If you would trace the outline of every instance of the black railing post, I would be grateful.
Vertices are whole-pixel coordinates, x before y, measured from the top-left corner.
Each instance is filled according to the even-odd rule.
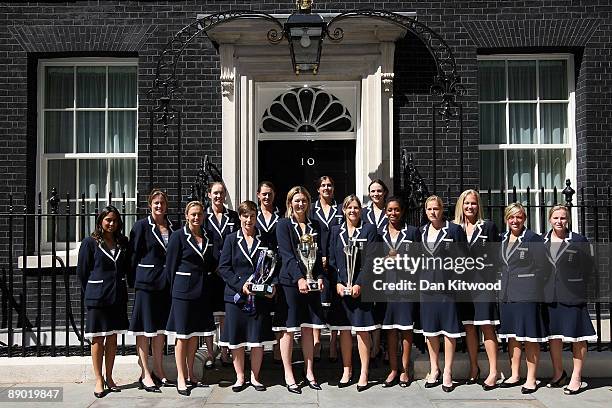
[[[7,309],[8,317],[7,321],[8,325],[8,343],[7,356],[12,358],[12,353],[14,337],[13,318],[13,308],[14,306],[11,301],[14,295],[13,256],[13,210],[14,212],[13,203],[13,197],[12,193],[9,193],[9,215],[8,226],[9,230],[8,232],[9,246],[8,283],[8,290],[9,294],[8,299],[8,307]]]
[[[42,250],[41,246],[42,242],[42,221],[43,217],[42,212],[42,193],[38,192],[37,223],[37,293],[37,313],[36,324],[37,328],[36,337],[36,356],[41,357],[41,336],[42,314]]]
[[[60,200],[57,195],[57,191],[54,186],[51,192],[51,196],[49,200],[51,220],[51,242],[52,262],[51,279],[52,277],[51,298],[51,356],[56,357],[56,339],[57,297],[57,263],[56,258],[57,254],[56,241],[56,224],[59,204]]]
[[[610,185],[607,188],[607,200],[606,204],[608,227],[607,225],[608,237],[608,246],[612,241],[612,191]],[[609,297],[608,308],[608,313],[609,319],[612,323],[612,298]],[[609,342],[608,347],[612,352],[612,324],[609,324]],[[608,269],[608,285],[612,284],[612,269],[609,264]],[[610,258],[607,263],[610,264]]]
[[[528,186],[526,190],[527,190],[526,208],[527,218],[527,227],[528,229],[532,229],[531,218],[531,210],[530,212],[532,205],[531,206],[530,194],[531,190],[529,186]]]
[[[544,187],[540,187],[540,207],[539,211],[540,223],[540,233],[544,234],[547,230],[546,225],[546,204]]]
[[[124,234],[126,234],[125,227],[125,223],[127,218],[126,213],[126,196],[125,191],[122,191],[122,196],[121,213],[123,217],[122,228]],[[121,336],[122,341],[121,348],[121,355],[124,356],[126,355],[125,340],[125,335],[123,332]],[[126,287],[127,285],[127,273],[126,275]],[[126,233],[129,234],[129,232]]]
[[[598,276],[595,280],[595,286],[596,298],[595,307],[596,319],[597,341],[597,351],[601,351],[602,326],[601,321],[601,304],[599,300],[600,294],[600,284]],[[593,190],[593,197],[594,203],[593,208],[594,232],[595,242],[598,243],[600,242],[599,235],[599,214],[598,191],[596,185]]]
[[[69,358],[70,352],[70,318],[69,311],[71,310],[70,299],[70,282],[69,278],[70,256],[70,218],[71,214],[70,203],[70,194],[67,192],[66,197],[65,238],[65,257],[64,280],[66,292],[65,297],[65,356]]]
[[[23,214],[23,240],[22,263],[22,293],[20,298],[21,308],[20,318],[22,330],[22,357],[26,357],[26,334],[27,310],[26,306],[27,294],[27,259],[28,227],[27,229],[28,224],[27,205],[24,205]],[[23,201],[27,202],[27,198],[25,196]]]
[[[77,277],[78,284],[79,290],[80,306],[79,311],[80,319],[79,323],[81,336],[80,337],[80,355],[83,356],[85,355],[84,344],[84,326],[85,328],[84,319],[85,310],[84,303],[84,295],[81,284]],[[80,237],[76,237],[77,241],[85,239],[85,231],[86,233],[85,225],[88,221],[88,218],[86,214],[86,209],[85,194],[83,193],[81,194],[80,217],[80,228],[81,232]]]

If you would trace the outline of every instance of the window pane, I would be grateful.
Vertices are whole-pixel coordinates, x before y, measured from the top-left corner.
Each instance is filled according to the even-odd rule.
[[[538,158],[540,185],[550,190],[556,186],[560,190],[564,189],[564,185],[567,157],[566,151],[561,149],[555,149],[553,150],[542,150],[538,151]]]
[[[99,201],[105,201],[107,173],[107,160],[79,160],[79,189],[81,194],[84,193],[86,198],[95,198],[95,194],[99,193]]]
[[[505,61],[480,61],[478,64],[478,75],[479,97],[479,101],[497,101],[506,99],[505,65]]]
[[[104,112],[85,112],[81,111],[77,113],[77,153],[104,153]]]
[[[567,70],[567,60],[541,60],[539,63],[540,99],[547,99],[564,100],[568,99]]]
[[[76,160],[70,159],[64,159],[62,160],[49,160],[47,163],[47,192],[46,190],[47,197],[50,197],[52,188],[56,188],[56,189],[62,200],[64,201],[68,192],[73,200],[76,196]]]
[[[540,106],[540,128],[541,143],[568,143],[568,122],[567,115],[568,105],[564,103],[559,104],[543,103]]]
[[[508,189],[511,190],[514,186],[519,189],[524,189],[528,187],[534,188],[535,160],[535,153],[531,150],[507,150],[508,172]]]
[[[137,68],[132,66],[133,67],[109,67],[109,107],[118,107],[135,108],[137,105]]]
[[[510,104],[509,109],[510,143],[536,143],[536,128],[537,124],[536,117],[536,104],[524,104]]]
[[[499,144],[506,143],[506,134],[505,130],[506,126],[506,104],[480,104],[479,107],[480,131],[480,140],[481,144]]]
[[[480,172],[481,176],[480,185],[481,189],[486,190],[490,188],[493,189],[499,189],[504,187],[504,162],[503,151],[480,151]]]
[[[73,153],[73,112],[55,112],[48,111],[44,113],[44,139],[45,153]]]
[[[109,114],[109,136],[107,140],[107,145],[106,152],[111,153],[131,153],[135,152],[136,122],[136,111],[120,111],[116,112],[112,111]]]
[[[136,179],[135,170],[135,160],[129,159],[110,159],[110,168],[111,190],[114,196],[119,198],[124,191],[127,198],[135,198],[135,183]]]
[[[536,61],[508,61],[508,68],[509,94],[509,99],[514,100],[536,100]]]
[[[106,87],[106,67],[77,67],[77,108],[98,108],[105,107]]]
[[[55,240],[56,243],[65,243],[67,239],[69,243],[75,241],[76,226],[75,225],[75,217],[70,216],[68,222],[69,224],[67,229],[67,218],[63,216],[57,216],[53,222],[52,217],[46,217],[47,233],[47,240],[51,242],[51,241]],[[65,197],[62,195],[58,214],[67,214]],[[70,207],[70,214],[74,214],[76,209],[76,204],[71,198]],[[49,213],[51,208],[47,207]]]
[[[45,108],[72,108],[74,105],[74,67],[45,67]]]

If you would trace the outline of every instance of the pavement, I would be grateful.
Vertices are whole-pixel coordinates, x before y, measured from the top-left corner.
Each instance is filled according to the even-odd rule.
[[[94,385],[90,369],[83,379],[75,382],[51,375],[53,368],[37,359],[38,364],[25,364],[22,358],[0,359],[0,407],[98,407],[205,407],[246,407],[250,408],[279,407],[317,407],[350,408],[386,406],[408,406],[412,408],[511,408],[528,407],[571,408],[612,408],[612,369],[607,358],[606,373],[610,372],[609,376],[584,377],[588,385],[582,393],[572,396],[564,395],[562,389],[548,389],[543,386],[548,378],[542,377],[542,386],[534,394],[522,395],[519,387],[484,392],[480,385],[465,385],[458,379],[465,375],[467,366],[466,355],[457,354],[454,375],[457,379],[456,387],[452,393],[444,393],[441,388],[425,389],[423,377],[427,369],[427,356],[415,351],[413,364],[416,380],[407,388],[394,387],[389,389],[382,388],[381,382],[388,369],[381,361],[377,362],[370,375],[370,388],[358,394],[355,384],[348,388],[338,389],[336,385],[341,373],[341,363],[329,363],[325,359],[317,365],[316,374],[323,389],[319,391],[312,390],[305,386],[301,395],[290,394],[283,385],[282,367],[273,363],[270,353],[266,353],[262,374],[262,382],[268,386],[268,391],[258,392],[251,387],[239,393],[232,392],[231,386],[235,380],[233,369],[219,364],[212,370],[201,370],[201,363],[196,366],[204,375],[203,380],[209,387],[192,389],[189,397],[178,395],[174,388],[163,388],[160,393],[149,393],[138,389],[136,382],[139,370],[134,356],[118,357],[114,378],[123,390],[119,393],[110,393],[100,400],[93,396]],[[60,387],[63,393],[63,402],[30,402],[13,399],[23,387]],[[12,369],[19,378],[17,366],[18,361],[31,372],[31,381],[11,381]],[[56,365],[70,368],[71,364],[63,364],[67,358],[57,357],[51,359]],[[168,368],[167,375],[172,378],[172,356],[167,356],[165,364]],[[296,363],[294,369],[297,378],[301,378],[302,364]],[[501,359],[502,371],[508,375],[507,365]],[[589,358],[596,361],[598,353],[589,353]],[[480,366],[484,369],[487,363],[481,359]],[[544,362],[543,376],[548,370]],[[81,358],[84,365],[88,358]]]

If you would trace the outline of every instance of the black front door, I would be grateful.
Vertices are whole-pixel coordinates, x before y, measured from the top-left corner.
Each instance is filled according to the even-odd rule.
[[[335,183],[335,199],[340,205],[345,196],[355,192],[355,140],[284,141],[260,141],[258,146],[259,150],[259,181],[268,180],[274,183],[277,189],[276,204],[284,215],[287,192],[294,186],[299,185],[306,187],[311,194],[314,202],[318,197],[316,185],[318,178],[325,175],[332,177]]]

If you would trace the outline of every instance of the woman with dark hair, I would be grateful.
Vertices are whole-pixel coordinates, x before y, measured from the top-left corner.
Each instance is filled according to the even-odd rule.
[[[191,201],[186,205],[185,216],[187,223],[181,230],[171,234],[167,249],[165,274],[171,286],[172,302],[168,320],[166,334],[176,336],[175,356],[177,371],[177,392],[182,395],[189,395],[190,390],[186,385],[195,386],[202,385],[196,377],[194,369],[195,356],[198,346],[198,336],[208,337],[213,335],[215,330],[214,320],[208,296],[208,287],[213,266],[212,244],[203,226],[204,218],[204,211],[202,203],[198,201]]]
[[[259,183],[257,191],[257,197],[259,205],[257,216],[257,228],[260,234],[262,240],[268,248],[278,255],[278,245],[276,235],[276,229],[278,221],[283,217],[279,212],[279,208],[275,206],[276,188],[274,184],[270,181],[265,180]],[[282,362],[279,345],[281,333],[276,331],[275,335],[277,343],[273,345],[273,358],[275,363],[279,364]],[[279,299],[276,295],[270,302],[274,303]],[[280,269],[280,261],[276,268],[277,270],[276,275]],[[274,307],[271,307],[271,314],[274,315]]]
[[[317,390],[322,389],[315,379],[313,359],[313,330],[325,328],[319,291],[311,291],[307,276],[307,271],[299,253],[299,244],[313,248],[316,243],[315,257],[309,260],[314,262],[312,274],[319,287],[323,287],[320,241],[320,227],[317,221],[309,219],[307,215],[311,202],[310,194],[303,186],[295,186],[288,192],[286,202],[287,210],[286,217],[279,221],[276,229],[279,252],[282,262],[279,278],[281,289],[275,313],[273,330],[283,332],[280,343],[281,354],[287,390],[292,393],[301,393],[301,389],[296,383],[292,367],[292,355],[294,332],[301,331],[302,350],[304,359],[306,380],[310,388]]]
[[[149,196],[148,201],[151,214],[135,223],[130,234],[131,264],[128,280],[131,287],[136,287],[135,298],[129,334],[136,336],[136,342],[141,370],[141,375],[138,381],[141,388],[149,392],[159,391],[158,386],[175,386],[176,384],[167,379],[163,367],[163,348],[165,340],[165,330],[167,323],[170,306],[170,295],[167,280],[164,274],[164,267],[166,260],[166,250],[170,235],[173,231],[172,224],[167,217],[168,199],[166,193],[158,189],[154,189]],[[151,342],[154,367],[153,372],[149,367],[148,361],[149,351],[149,338]]]
[[[368,193],[369,201],[362,211],[361,218],[365,224],[373,224],[377,229],[379,235],[382,236],[385,228],[388,223],[388,218],[386,214],[386,202],[389,191],[385,183],[380,179],[373,179],[368,186]],[[372,344],[370,357],[373,359],[383,354],[381,344],[380,329],[377,329],[372,332]],[[374,314],[377,321],[381,323],[385,312],[385,306],[384,302],[376,302]],[[384,352],[384,359],[387,360],[389,354]]]
[[[328,267],[328,257],[329,253],[330,231],[333,226],[341,224],[343,216],[341,208],[336,202],[334,198],[334,193],[335,187],[334,180],[329,176],[324,175],[318,178],[316,186],[319,196],[309,211],[309,217],[319,222],[321,229],[321,246],[323,270],[323,277],[325,288],[321,292],[321,303],[325,308],[329,308],[333,291],[335,287],[335,282],[331,282],[334,274],[329,272]],[[321,345],[320,338],[322,330],[316,329],[313,331],[314,339],[314,356],[316,362],[320,359]],[[337,360],[336,340],[337,332],[332,329],[330,340],[329,360],[333,362]]]
[[[270,304],[265,298],[257,296],[251,293],[251,279],[260,260],[261,252],[267,250],[256,227],[257,206],[253,201],[243,201],[238,208],[240,220],[240,229],[226,237],[219,264],[219,272],[226,283],[224,298],[225,302],[225,324],[221,338],[220,345],[227,346],[232,352],[232,357],[237,379],[231,390],[239,392],[245,389],[247,385],[245,377],[245,347],[250,347],[250,384],[258,391],[265,391],[266,387],[261,383],[259,375],[263,357],[264,346],[276,344],[273,336],[270,312]],[[268,297],[274,296],[273,292]]]
[[[400,299],[393,299],[391,294],[391,301],[387,302],[382,320],[382,329],[387,333],[387,338],[390,372],[384,382],[383,387],[388,389],[399,383],[400,387],[408,387],[412,380],[409,370],[413,336],[416,324],[418,312],[417,303],[408,296]],[[388,222],[382,229],[382,238],[386,252],[390,258],[400,255],[411,254],[415,252],[415,243],[420,241],[420,236],[416,227],[407,224],[404,220],[404,205],[399,197],[391,197],[386,202],[385,214]],[[399,371],[397,354],[400,336],[401,338],[401,372]],[[395,281],[398,276],[388,277],[386,281]],[[390,271],[391,274],[397,275],[397,271]]]
[[[478,365],[478,355],[479,341],[478,328],[483,334],[485,348],[489,364],[489,372],[482,384],[484,390],[489,391],[495,388],[498,374],[497,365],[497,355],[498,345],[495,326],[500,324],[495,292],[482,291],[471,293],[470,299],[464,299],[459,306],[460,314],[466,333],[466,342],[470,363],[470,373],[466,384],[475,384],[480,378],[480,369]],[[489,243],[500,241],[499,233],[496,226],[492,221],[484,220],[482,207],[479,192],[470,189],[462,192],[456,203],[454,223],[462,227],[466,234],[471,258],[475,259],[479,257],[486,258],[491,267],[479,271],[477,275],[471,275],[474,282],[492,282],[497,280],[498,256],[499,251]]]
[[[582,371],[587,351],[587,341],[597,341],[597,336],[589,316],[586,299],[587,280],[593,269],[593,262],[588,241],[584,236],[569,230],[570,212],[566,206],[558,205],[550,209],[548,216],[551,229],[543,238],[549,253],[549,259],[555,271],[547,286],[548,300],[546,307],[545,320],[548,325],[548,339],[553,370],[553,376],[547,386],[549,388],[560,388],[567,384],[564,388],[565,395],[575,395],[585,388],[582,382]],[[563,343],[571,343],[573,358],[573,369],[570,379],[564,369],[562,357]]]
[[[208,301],[211,305],[214,316],[218,319],[219,325],[219,334],[223,330],[225,307],[223,299],[224,295],[225,284],[223,280],[219,275],[217,268],[225,237],[238,229],[239,225],[238,213],[225,207],[227,192],[225,185],[221,182],[212,182],[209,186],[208,197],[210,201],[210,205],[206,210],[206,217],[205,228],[212,242],[212,254],[214,265],[213,272],[210,277],[210,281],[208,287]],[[221,347],[221,361],[223,366],[231,366],[231,361],[227,347]],[[212,336],[205,339],[210,356],[214,356],[212,349],[213,345]],[[208,358],[205,364],[206,369],[214,367],[214,358]]]
[[[459,316],[459,311],[455,299],[455,294],[449,289],[438,289],[438,285],[435,290],[420,290],[420,331],[425,336],[430,359],[430,371],[424,388],[430,388],[442,384],[443,392],[451,392],[454,388],[452,377],[452,369],[457,338],[465,336],[465,332]],[[434,195],[427,198],[424,205],[425,213],[428,220],[427,224],[421,227],[421,238],[423,254],[430,258],[443,259],[447,258],[456,259],[467,255],[467,236],[461,227],[444,219],[444,206],[440,197]],[[444,284],[454,278],[453,271],[440,266],[424,269],[421,274],[422,279],[434,284]],[[440,336],[444,337],[444,370],[442,374],[439,368]]]
[[[98,398],[104,397],[107,391],[114,392],[120,391],[112,377],[112,373],[117,347],[117,334],[123,334],[128,330],[126,276],[129,266],[128,253],[128,241],[121,231],[123,225],[120,213],[114,206],[109,205],[103,209],[96,218],[95,231],[82,241],[79,252],[77,271],[84,294],[84,299],[87,310],[85,337],[91,339],[91,350],[93,367],[96,380],[94,395]],[[102,374],[102,366],[104,360],[106,378]]]
[[[332,307],[330,319],[330,330],[335,331],[340,331],[340,338],[343,366],[343,373],[338,385],[339,389],[351,385],[352,369],[352,332],[357,332],[358,346],[361,364],[361,371],[356,390],[360,392],[367,388],[369,371],[369,357],[371,341],[370,332],[379,327],[375,322],[373,312],[373,303],[361,300],[361,286],[366,283],[366,275],[372,272],[366,269],[372,262],[375,250],[374,245],[377,240],[376,228],[370,224],[363,224],[361,217],[361,201],[354,195],[349,195],[345,199],[341,208],[346,219],[341,225],[332,227],[330,235],[330,268],[336,275],[336,300],[332,301]],[[348,275],[351,270],[353,275]]]
[[[380,179],[374,179],[368,186],[368,195],[370,200],[366,206],[362,210],[361,218],[363,219],[363,222],[375,225],[379,233],[381,233],[388,222],[388,218],[386,214],[386,202],[389,191],[385,183]]]

